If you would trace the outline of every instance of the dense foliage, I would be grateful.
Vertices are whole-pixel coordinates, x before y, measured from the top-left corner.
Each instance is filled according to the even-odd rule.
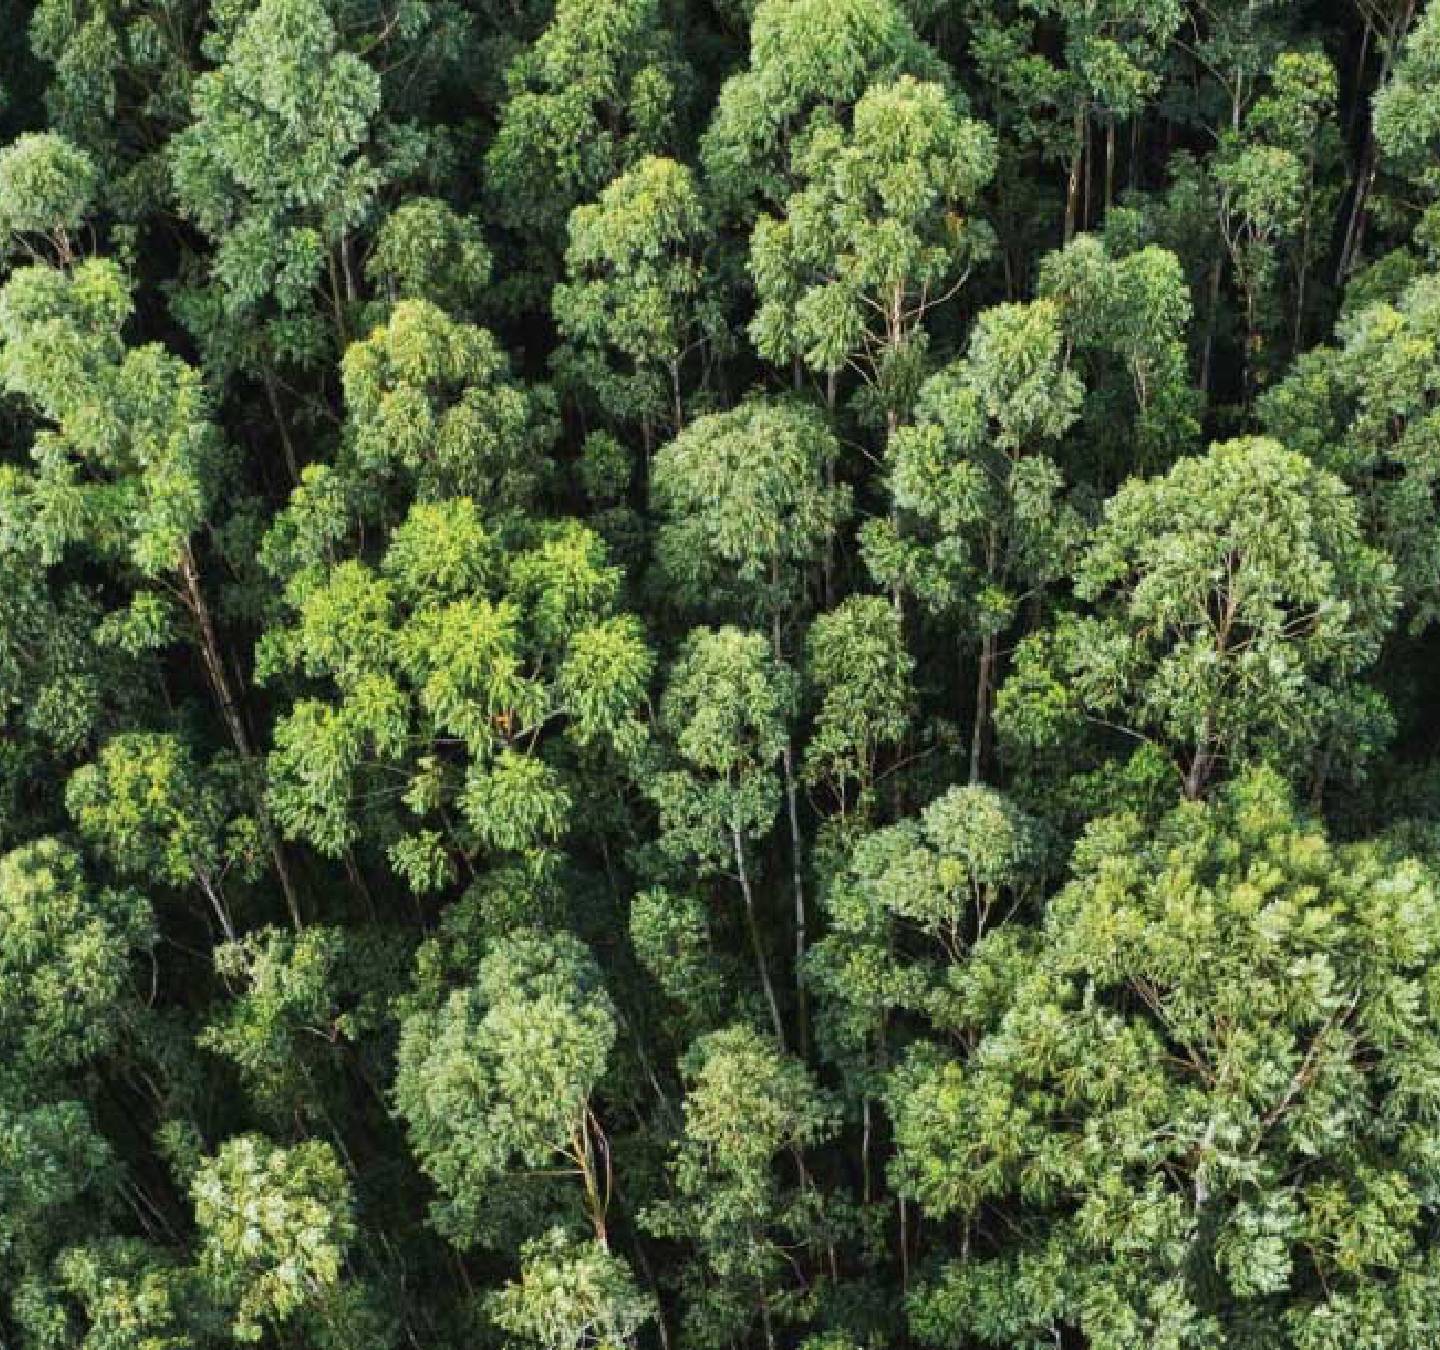
[[[1440,0],[1375,0],[7,0],[0,29],[0,1350],[907,1350],[1398,1350],[1440,1346],[1440,182]]]

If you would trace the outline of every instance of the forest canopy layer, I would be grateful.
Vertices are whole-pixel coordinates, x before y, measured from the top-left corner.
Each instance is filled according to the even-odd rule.
[[[0,17],[0,1350],[1424,1350],[1440,1342],[1440,4],[1412,0],[2,0]]]

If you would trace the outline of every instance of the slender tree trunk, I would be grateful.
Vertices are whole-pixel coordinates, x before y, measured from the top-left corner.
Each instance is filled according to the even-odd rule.
[[[1223,257],[1217,254],[1210,271],[1207,302],[1207,317],[1199,384],[1202,395],[1208,398],[1210,391],[1213,352],[1218,330],[1218,316],[1220,288],[1223,272]]]
[[[1363,233],[1364,214],[1377,172],[1377,155],[1372,126],[1367,118],[1364,133],[1364,147],[1335,274],[1335,285],[1342,285],[1352,269]],[[1414,0],[1407,0],[1399,18],[1382,40],[1381,63],[1375,88],[1380,90],[1387,83],[1398,48],[1412,21],[1415,7]],[[1358,106],[1363,84],[1363,46],[1362,63],[1357,75],[1356,100]]]
[[[988,731],[989,709],[997,642],[995,633],[986,633],[982,640],[976,686],[974,718],[970,751],[969,782],[973,785],[981,781],[985,743]]]
[[[899,1249],[902,1293],[908,1293],[910,1285],[909,1254],[909,1216],[908,1201],[903,1194],[896,1198],[899,1230]]]
[[[681,391],[680,370],[678,362],[672,362],[670,366],[670,375],[674,422],[676,435],[684,430],[685,423]]]
[[[284,456],[292,487],[300,483],[300,473],[296,452],[278,396],[273,373],[267,364],[262,369],[262,382],[275,423],[281,439]]]
[[[200,583],[199,570],[190,544],[187,540],[181,548],[180,567],[185,596],[200,635],[200,650],[205,669],[223,719],[242,762],[261,828],[264,835],[295,927],[300,930],[304,926],[297,895],[285,856],[265,800],[255,753],[225,670],[225,663],[211,613]]]
[[[873,1187],[871,1163],[872,1119],[872,1100],[867,1092],[862,1102],[861,1170],[862,1174],[862,1205],[870,1205],[873,1197]]]
[[[798,809],[798,792],[794,761],[793,745],[788,732],[781,756],[791,845],[792,883],[794,906],[794,970],[801,1054],[808,1053],[808,1003],[804,979],[804,964],[808,941],[807,907],[804,884],[804,847]],[[776,662],[784,662],[780,616],[777,610],[772,616],[772,640]],[[771,573],[773,578],[778,570],[778,562]]]
[[[754,895],[747,867],[743,836],[737,825],[731,827],[732,845],[745,907],[747,928],[763,992],[770,1012],[777,1041],[783,1050],[786,1045],[783,1021],[765,956]]]
[[[196,872],[197,883],[211,905],[221,926],[222,932],[227,942],[235,942],[236,933],[222,892],[207,870],[197,867]]]
[[[1107,118],[1106,135],[1106,156],[1104,198],[1104,206],[1107,217],[1113,205],[1115,177],[1116,153],[1116,126],[1114,114],[1110,113]]]
[[[822,567],[824,600],[827,610],[833,607],[835,602],[835,538],[832,530],[826,537]],[[827,371],[825,394],[827,413],[833,424],[838,397],[838,370]],[[825,467],[827,489],[833,494],[837,485],[837,473],[835,459],[829,458]]]
[[[1074,145],[1068,173],[1063,233],[1063,241],[1066,245],[1074,238],[1078,212],[1084,154],[1086,113],[1082,103],[1075,111],[1072,130]]]

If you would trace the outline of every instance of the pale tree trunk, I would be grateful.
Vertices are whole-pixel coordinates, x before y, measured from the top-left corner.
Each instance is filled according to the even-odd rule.
[[[1081,189],[1085,144],[1086,111],[1083,104],[1077,106],[1074,116],[1072,130],[1074,145],[1068,173],[1063,233],[1063,242],[1068,245],[1075,235]]]
[[[970,752],[969,771],[969,781],[972,785],[980,783],[983,768],[984,748],[988,728],[989,710],[997,643],[996,634],[986,633],[982,639],[976,686],[975,705]]]
[[[782,755],[782,763],[791,848],[792,884],[794,907],[794,974],[799,1020],[800,1049],[803,1055],[808,1047],[808,1004],[804,980],[804,964],[808,941],[807,908],[803,874],[804,862],[804,846],[798,810],[798,792],[792,740],[787,729]],[[778,611],[772,615],[772,638],[775,660],[782,663],[784,658],[780,617]],[[778,571],[778,562],[772,572],[772,579]]]
[[[200,639],[200,650],[206,673],[222,717],[241,761],[260,825],[294,924],[298,930],[304,927],[297,894],[282,847],[265,799],[256,755],[225,669],[224,659],[208,603],[201,587],[199,572],[191,544],[187,541],[181,547],[180,568],[186,602],[195,621]]]
[[[777,1042],[783,1050],[786,1045],[783,1020],[765,957],[753,890],[748,871],[743,836],[738,826],[731,826],[732,845],[745,907],[747,928],[762,988],[771,1016]]]

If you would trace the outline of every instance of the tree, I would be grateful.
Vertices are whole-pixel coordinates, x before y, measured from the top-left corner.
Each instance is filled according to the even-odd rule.
[[[780,783],[775,769],[784,754],[797,693],[793,672],[776,658],[765,636],[728,626],[717,630],[698,628],[690,634],[672,669],[660,708],[660,724],[671,750],[673,766],[653,779],[650,790],[660,813],[661,848],[673,858],[695,865],[703,876],[734,869],[732,874],[742,893],[745,922],[757,971],[778,1044],[785,1044],[784,1023],[766,956],[753,872],[755,844],[769,832],[779,807]]]
[[[1380,160],[1418,195],[1419,215],[1411,234],[1426,253],[1434,253],[1440,221],[1434,200],[1440,193],[1440,184],[1433,166],[1433,148],[1440,136],[1440,111],[1433,94],[1435,78],[1440,72],[1440,13],[1426,5],[1411,29],[1410,24],[1417,7],[1407,1],[1389,19],[1385,57],[1385,79],[1374,95],[1373,133]],[[1360,180],[1345,243],[1344,265],[1357,250],[1365,198],[1376,169],[1373,162]]]
[[[994,137],[983,124],[967,118],[943,86],[903,77],[893,84],[872,84],[855,104],[851,127],[821,112],[812,118],[795,154],[796,191],[785,201],[782,216],[763,215],[752,232],[750,266],[760,302],[750,331],[759,353],[780,364],[796,362],[827,377],[832,392],[843,371],[857,374],[891,433],[909,409],[923,363],[925,315],[954,295],[992,245],[989,227],[972,217],[979,194],[994,173]]]
[[[243,860],[244,832],[242,827],[228,841],[226,799],[216,775],[200,769],[188,747],[174,735],[126,732],[105,742],[96,761],[77,769],[67,785],[66,804],[80,834],[124,876],[179,887],[196,885],[210,905],[226,940],[234,940],[235,928],[223,887],[224,875],[232,864]]]
[[[0,293],[0,384],[26,401],[49,426],[38,438],[34,475],[11,483],[18,530],[52,566],[71,549],[83,549],[124,569],[129,608],[115,617],[114,640],[146,650],[172,640],[173,617],[181,617],[202,661],[210,693],[235,749],[294,922],[302,923],[297,895],[263,800],[256,753],[204,582],[196,536],[211,520],[227,478],[223,442],[211,417],[209,396],[199,371],[154,343],[127,349],[121,333],[134,308],[131,287],[119,268],[107,260],[91,259],[67,271],[32,265],[12,275]]]
[[[1296,814],[1278,777],[1258,771],[1229,784],[1212,803],[1184,803],[1156,825],[1123,815],[1094,824],[1075,852],[1072,882],[1050,903],[1039,942],[1018,957],[995,935],[974,954],[993,996],[971,1003],[976,1042],[964,1058],[919,1056],[896,1077],[897,1182],[937,1220],[953,1215],[970,1236],[972,1259],[953,1263],[913,1302],[912,1323],[923,1340],[942,1345],[968,1335],[990,1345],[1076,1334],[1095,1346],[1257,1343],[1324,1347],[1410,1339],[1436,1276],[1421,1236],[1428,1221],[1430,1076],[1437,1026],[1422,989],[1440,926],[1433,881],[1420,867],[1365,847],[1339,848]],[[1002,1206],[1013,1219],[1001,1227],[986,1220]]]
[[[1318,177],[1322,156],[1335,154],[1333,125],[1337,75],[1327,59],[1317,54],[1285,53],[1277,59],[1272,74],[1273,91],[1255,103],[1247,117],[1244,135],[1229,136],[1214,166],[1221,231],[1243,296],[1245,326],[1244,395],[1248,401],[1257,378],[1261,346],[1266,334],[1280,327],[1263,312],[1279,306],[1276,285],[1281,265],[1281,247],[1288,244],[1295,252],[1296,300],[1291,330],[1293,347],[1298,349],[1303,328],[1307,279],[1314,260]]]
[[[39,1347],[71,1345],[81,1350],[184,1350],[205,1340],[213,1322],[195,1271],[178,1265],[169,1254],[140,1239],[110,1238],[66,1249],[56,1260],[50,1282],[33,1282],[17,1300],[17,1317],[31,1343]]]
[[[699,1039],[686,1060],[685,1126],[671,1168],[676,1197],[647,1211],[642,1222],[658,1235],[689,1239],[697,1245],[703,1262],[686,1289],[686,1330],[698,1346],[723,1346],[745,1336],[758,1319],[770,1350],[777,1344],[777,1324],[804,1317],[804,1291],[787,1278],[787,1247],[802,1255],[818,1246],[818,1195],[804,1160],[804,1150],[824,1142],[834,1128],[830,1105],[804,1068],[747,1025],[736,1025]],[[793,1178],[783,1188],[775,1172],[781,1161]]]
[[[1215,445],[1206,456],[1182,460],[1163,477],[1128,482],[1112,499],[1076,570],[1075,594],[1096,607],[1093,614],[1066,617],[1054,631],[1025,638],[997,710],[1002,729],[1018,744],[1036,746],[1061,735],[1068,719],[1114,727],[1173,756],[1187,798],[1201,797],[1219,772],[1259,755],[1302,770],[1355,710],[1350,684],[1375,659],[1394,610],[1393,567],[1361,538],[1355,503],[1340,480],[1271,440],[1252,438]]]
[[[1048,842],[1042,825],[993,789],[974,786],[952,787],[918,815],[856,838],[822,893],[827,932],[811,951],[806,977],[816,992],[821,1045],[828,1060],[840,1067],[851,1106],[859,1110],[862,1126],[859,1151],[863,1201],[870,1203],[876,1195],[874,1104],[884,1096],[887,1075],[918,1019],[949,1034],[964,1031],[967,996],[978,989],[967,979],[966,960],[979,942],[1029,908],[1042,888]],[[902,1266],[910,1259],[904,1196],[900,1200]]]
[[[1264,396],[1258,410],[1268,432],[1342,478],[1352,488],[1370,540],[1393,559],[1402,609],[1414,632],[1428,627],[1437,615],[1440,537],[1436,537],[1434,499],[1440,467],[1432,441],[1435,418],[1430,356],[1440,339],[1440,283],[1426,275],[1409,284],[1395,301],[1365,306],[1342,322],[1338,331],[1339,346],[1315,348],[1298,358],[1287,378]]]
[[[628,932],[637,957],[669,1000],[683,1010],[688,1030],[712,1029],[726,1003],[724,982],[703,900],[693,895],[673,893],[662,887],[652,887],[632,897]]]
[[[541,851],[569,828],[573,800],[566,760],[593,749],[633,755],[646,738],[640,719],[653,662],[636,621],[616,609],[619,577],[594,534],[574,522],[550,522],[527,535],[531,543],[508,553],[469,498],[416,504],[392,533],[379,567],[354,559],[300,569],[290,577],[285,599],[291,623],[267,631],[257,658],[262,679],[292,672],[315,684],[278,722],[271,759],[273,807],[285,831],[338,858],[361,840],[384,849],[393,868],[418,893],[439,889],[480,857]]]
[[[609,1252],[607,1218],[614,1182],[609,1143],[593,1101],[616,1038],[615,1014],[591,954],[569,933],[520,932],[496,942],[481,960],[473,984],[453,991],[437,1008],[412,1012],[402,1026],[395,1094],[416,1155],[442,1194],[431,1210],[433,1221],[443,1234],[461,1246],[506,1240],[504,1196],[495,1194],[511,1174],[518,1178],[556,1168],[579,1180],[585,1214],[601,1252]],[[509,1299],[509,1315],[533,1328],[546,1313]]]
[[[332,342],[343,346],[349,336],[346,307],[359,298],[353,239],[365,223],[381,186],[407,172],[416,147],[402,139],[390,147],[380,146],[376,125],[382,99],[380,75],[343,45],[336,25],[321,0],[261,0],[236,23],[221,29],[215,41],[221,64],[195,79],[191,123],[171,142],[171,165],[178,206],[216,244],[208,268],[208,289],[187,305],[187,316],[217,368],[238,367],[272,381],[275,362],[305,364],[319,360]],[[324,286],[329,316],[316,311],[311,297]]]
[[[658,425],[680,432],[685,422],[681,371],[697,352],[725,343],[720,312],[707,284],[703,255],[711,232],[692,172],[676,161],[651,156],[643,159],[608,185],[595,203],[580,206],[571,214],[565,260],[566,282],[555,289],[552,304],[557,325],[572,346],[565,363],[574,363],[573,377],[593,391],[602,408],[620,422],[640,422],[648,453]]]
[[[335,926],[310,925],[302,934],[269,926],[215,948],[214,964],[232,1000],[215,1008],[196,1043],[232,1061],[256,1107],[278,1121],[299,1121],[311,1116],[333,1126],[332,1106],[350,1085],[337,1077],[347,1055],[364,1055],[366,1038],[390,1025],[387,1003],[400,980],[386,977],[399,965],[394,948],[382,935],[353,933]],[[378,1094],[373,1077],[385,1071],[377,1064],[372,1073],[361,1058],[359,1077]]]
[[[454,320],[430,301],[405,299],[396,303],[386,322],[346,350],[340,367],[347,412],[346,439],[335,469],[360,516],[388,515],[385,487],[403,504],[466,496],[484,504],[494,516],[530,507],[546,477],[546,454],[554,434],[553,409],[545,391],[527,388],[513,378],[508,358],[488,330]]]
[[[901,744],[914,718],[916,697],[913,685],[914,660],[905,645],[901,622],[890,602],[878,596],[854,595],[815,619],[807,636],[806,680],[817,696],[813,730],[805,752],[804,776],[810,783],[829,785],[844,820],[850,816],[849,787],[854,784],[854,814],[862,822],[872,809],[883,753]]]
[[[153,920],[149,905],[134,892],[93,887],[85,877],[79,855],[56,839],[41,839],[0,856],[0,1040],[11,1066],[49,1072],[77,1067],[114,1046],[126,1024],[126,1005],[132,995],[133,962],[154,942]]]
[[[476,219],[456,213],[444,200],[413,195],[387,214],[376,232],[374,246],[365,264],[365,276],[373,288],[393,303],[405,300],[428,301],[454,319],[472,319],[492,276],[492,258]]]
[[[901,528],[882,518],[867,523],[864,535],[867,562],[879,582],[918,594],[931,611],[959,618],[981,636],[970,753],[970,781],[980,780],[1001,636],[1015,624],[1022,607],[1064,577],[1084,526],[1067,498],[1063,474],[1052,450],[1078,417],[1083,391],[1070,365],[1058,307],[1052,300],[987,309],[977,321],[967,354],[922,385],[914,425],[897,431],[888,448],[889,481]]]
[[[280,1328],[333,1293],[343,1277],[346,1251],[357,1232],[349,1183],[329,1144],[319,1141],[304,1142],[286,1150],[253,1133],[227,1140],[214,1155],[203,1160],[191,1186],[200,1238],[199,1271],[217,1300],[232,1311],[231,1333],[239,1342],[260,1342],[269,1328]]]
[[[750,65],[722,86],[700,150],[705,170],[720,200],[746,220],[763,208],[779,209],[794,187],[792,157],[816,113],[823,108],[838,111],[852,107],[872,83],[883,83],[906,73],[925,80],[937,76],[942,68],[934,53],[921,41],[902,6],[892,0],[757,0],[750,30]]]
[[[98,171],[89,156],[62,136],[49,131],[21,136],[0,151],[0,237],[6,237],[10,250],[22,251],[41,261],[65,265],[75,262],[78,252],[71,238],[79,233],[90,214],[97,191]]]
[[[1040,0],[1018,5],[987,3],[975,15],[972,48],[975,64],[990,88],[1001,126],[1016,143],[1064,167],[1063,242],[1068,245],[1078,229],[1089,228],[1095,176],[1092,127],[1097,123],[1105,129],[1102,203],[1107,209],[1114,200],[1117,169],[1117,125],[1137,116],[1161,88],[1161,74],[1169,46],[1184,22],[1186,8],[1176,0],[1101,0],[1097,3],[1075,3],[1071,0]]]
[[[1167,250],[1151,244],[1129,253],[1094,235],[1084,235],[1040,261],[1038,297],[1056,302],[1066,339],[1073,352],[1070,363],[1087,391],[1080,418],[1089,460],[1085,475],[1102,488],[1113,487],[1136,466],[1147,471],[1168,466],[1178,455],[1195,448],[1199,433],[1198,400],[1188,378],[1185,337],[1192,315],[1192,301],[1179,260]]]
[[[524,1342],[548,1350],[617,1350],[634,1344],[641,1327],[655,1316],[654,1302],[639,1291],[627,1266],[599,1243],[578,1243],[561,1229],[553,1229],[546,1236],[525,1244],[520,1279],[509,1283],[493,1298],[491,1315],[499,1327]]]
[[[559,0],[549,24],[530,49],[516,57],[507,73],[508,98],[485,162],[498,220],[538,249],[542,279],[549,279],[563,247],[566,223],[575,207],[596,197],[606,185],[647,156],[663,153],[672,130],[679,72],[654,0]]]

